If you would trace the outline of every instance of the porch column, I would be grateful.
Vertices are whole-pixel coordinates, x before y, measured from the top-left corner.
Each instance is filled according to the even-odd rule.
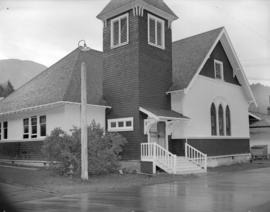
[[[153,125],[157,123],[157,120],[153,118],[147,118],[149,119],[145,119],[144,122],[144,132],[147,136],[147,140],[149,144],[150,142],[150,130]]]

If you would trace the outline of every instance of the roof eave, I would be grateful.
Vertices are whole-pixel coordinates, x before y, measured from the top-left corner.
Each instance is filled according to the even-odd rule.
[[[63,101],[57,101],[59,102],[54,102],[46,104],[29,107],[23,108],[17,110],[0,113],[0,116],[16,114],[17,113],[29,112],[30,111],[42,109],[46,109],[67,104],[76,104],[78,105],[82,103],[73,102]],[[110,106],[103,105],[91,104],[87,104],[88,106],[99,107],[109,109],[113,108]]]
[[[142,107],[139,107],[139,111],[148,115],[148,116],[160,121],[165,120],[186,120],[184,121],[190,120],[190,118],[183,116],[184,117],[179,117],[163,116],[157,115],[146,109]]]
[[[178,17],[178,16],[173,13],[169,13],[165,11],[151,5],[147,3],[142,0],[136,0],[136,1],[126,4],[118,8],[108,12],[102,12],[96,16],[96,17],[104,22],[108,19],[122,13],[126,11],[133,10],[133,14],[136,15],[143,16],[144,12],[144,10],[147,10],[154,13],[155,14],[157,14],[162,17],[168,20],[169,22],[169,26],[171,26],[171,23],[179,18]]]
[[[249,116],[251,116],[259,121],[262,120],[259,116],[256,115],[251,112],[249,112]]]
[[[177,93],[181,92],[186,93],[186,89],[175,89],[177,90],[173,90],[166,92],[167,96],[169,94]]]

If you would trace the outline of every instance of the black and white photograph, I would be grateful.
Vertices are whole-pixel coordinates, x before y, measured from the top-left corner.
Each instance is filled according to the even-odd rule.
[[[0,212],[218,212],[270,212],[270,0],[0,0]]]

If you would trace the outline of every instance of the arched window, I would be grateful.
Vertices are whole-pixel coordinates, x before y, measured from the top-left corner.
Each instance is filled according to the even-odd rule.
[[[228,105],[226,108],[226,134],[227,136],[231,136],[231,123],[230,110]]]
[[[219,134],[220,136],[224,136],[224,113],[222,105],[220,103],[218,110],[218,116],[219,130]]]
[[[218,135],[217,134],[217,129],[216,114],[216,108],[214,104],[215,103],[212,103],[211,108],[211,134],[214,136]]]

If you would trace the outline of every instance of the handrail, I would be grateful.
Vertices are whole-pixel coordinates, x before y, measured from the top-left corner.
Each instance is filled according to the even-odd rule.
[[[186,158],[202,168],[205,168],[203,169],[207,170],[207,154],[205,154],[192,146],[187,143],[185,143],[185,156]]]
[[[142,143],[141,146],[141,160],[144,161],[153,161],[159,165],[163,168],[166,169],[165,171],[176,174],[176,159],[177,159],[176,155],[173,154],[161,146],[156,143]]]

